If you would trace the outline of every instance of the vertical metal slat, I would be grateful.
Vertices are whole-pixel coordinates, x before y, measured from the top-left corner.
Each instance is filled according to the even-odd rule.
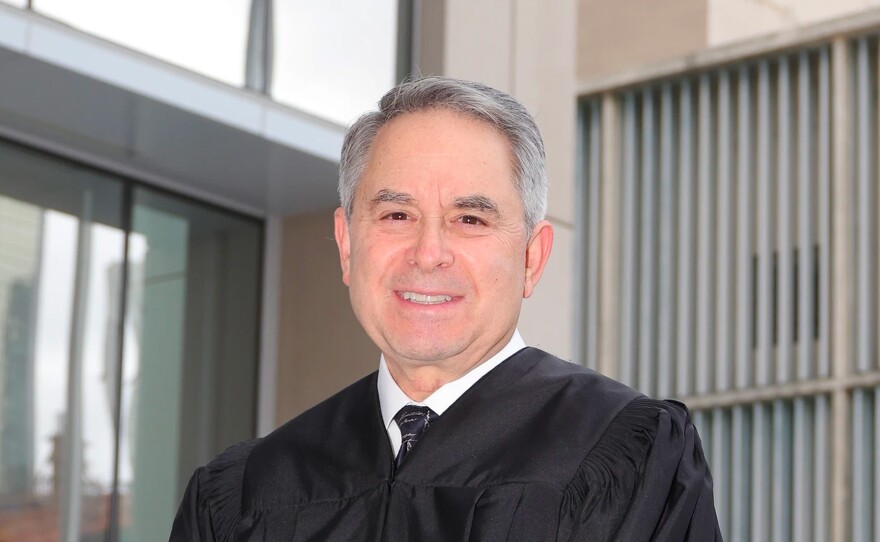
[[[771,363],[773,351],[772,336],[772,294],[773,248],[772,244],[773,226],[773,181],[771,177],[771,139],[770,68],[767,60],[759,62],[758,77],[758,135],[757,142],[759,206],[759,234],[757,264],[758,268],[757,333],[757,366],[756,383],[760,386],[767,386],[771,380]]]
[[[828,474],[831,463],[828,453],[829,447],[828,435],[829,403],[827,396],[821,395],[815,398],[814,413],[814,425],[813,432],[814,438],[813,449],[814,453],[813,474],[814,485],[812,489],[813,497],[813,524],[814,540],[819,541],[828,540],[829,531],[829,502],[828,497],[830,489],[828,478]]]
[[[752,433],[749,421],[749,415],[745,406],[735,406],[732,413],[732,444],[731,463],[732,467],[731,480],[731,513],[728,532],[732,541],[749,540],[750,513],[750,457]]]
[[[861,372],[868,371],[875,364],[876,326],[875,311],[876,297],[875,291],[876,276],[874,272],[876,267],[876,241],[873,237],[873,226],[876,203],[874,188],[877,181],[874,171],[873,158],[876,152],[875,135],[873,128],[874,104],[871,98],[872,81],[868,37],[862,37],[857,42],[856,65],[856,89],[858,113],[856,117],[857,129],[857,182],[858,186],[857,209],[857,327],[856,334],[857,340],[856,369]]]
[[[770,498],[771,492],[769,459],[771,455],[770,424],[766,406],[760,403],[753,405],[753,416],[752,481],[751,540],[770,540]]]
[[[870,412],[870,399],[864,389],[857,389],[853,391],[852,418],[853,429],[852,436],[852,538],[855,542],[871,540],[872,524],[871,482],[865,479],[870,467],[871,425],[868,413]]]
[[[676,250],[674,220],[677,215],[675,194],[676,186],[674,171],[675,163],[675,130],[673,118],[673,91],[670,82],[662,85],[661,96],[661,106],[660,203],[661,217],[660,237],[659,296],[657,354],[657,396],[663,398],[670,396],[673,391],[674,362],[675,356],[675,254]]]
[[[813,463],[814,451],[813,447],[815,440],[812,436],[813,428],[811,406],[807,399],[799,397],[794,400],[794,429],[793,466],[795,470],[793,481],[792,500],[793,498],[792,513],[795,520],[792,527],[792,539],[798,541],[809,542],[813,540],[813,526],[805,519],[813,516],[813,506],[814,486],[812,477],[814,472]]]
[[[642,138],[641,159],[641,245],[639,315],[638,389],[649,395],[654,395],[654,372],[656,360],[656,331],[657,327],[656,300],[656,226],[657,222],[655,197],[656,187],[656,174],[655,167],[656,147],[654,114],[655,108],[653,87],[647,87],[642,94],[642,103],[641,134]]]
[[[732,168],[733,152],[732,144],[733,114],[731,73],[726,69],[720,71],[718,83],[718,122],[717,153],[718,161],[717,214],[718,227],[717,248],[717,287],[718,297],[716,309],[717,336],[716,353],[715,389],[721,391],[730,389],[733,360],[733,288],[735,284],[732,274],[734,235],[733,217],[734,197]]]
[[[792,126],[793,114],[791,96],[791,70],[788,56],[781,56],[779,64],[777,82],[777,175],[776,182],[778,189],[777,209],[778,215],[777,236],[777,298],[776,317],[778,324],[776,381],[782,383],[791,381],[792,376],[792,346],[793,334],[792,311],[793,306],[792,291],[793,250],[792,211],[793,192],[792,187]]]
[[[873,391],[873,400],[874,406],[873,419],[874,423],[873,434],[874,438],[873,447],[869,456],[874,475],[873,494],[873,502],[874,506],[873,517],[873,536],[876,541],[880,536],[880,386],[876,386]]]
[[[712,410],[712,449],[711,464],[714,486],[714,496],[718,521],[722,532],[728,532],[729,510],[729,502],[728,498],[732,473],[730,471],[730,434],[729,419],[726,412],[719,407]]]
[[[773,462],[772,471],[773,484],[772,525],[772,541],[777,542],[788,542],[791,538],[791,515],[792,511],[791,486],[792,453],[791,446],[791,411],[787,401],[779,399],[773,402],[773,441],[772,458]]]
[[[802,380],[810,378],[814,373],[814,319],[813,292],[814,248],[815,243],[814,230],[814,212],[813,193],[814,189],[813,160],[815,149],[813,142],[814,131],[810,55],[807,51],[800,53],[798,61],[798,191],[799,232],[798,295],[798,360],[797,379]]]
[[[636,128],[636,96],[632,91],[624,96],[623,117],[623,161],[622,165],[623,181],[623,216],[622,220],[623,240],[621,271],[621,307],[620,356],[619,365],[621,382],[630,385],[635,385],[635,365],[637,357],[637,349],[636,338],[638,315],[636,308],[638,289],[637,273],[638,257],[638,195],[636,185],[636,153],[637,149]]]
[[[592,369],[597,369],[598,346],[599,274],[599,238],[600,210],[599,201],[600,197],[601,125],[600,100],[594,99],[590,105],[589,114],[589,126],[588,130],[590,163],[587,173],[588,206],[587,259],[587,282],[588,304],[586,308],[587,318],[586,324],[587,366]]]
[[[682,83],[680,91],[679,154],[679,175],[680,185],[679,192],[680,202],[679,206],[678,315],[679,319],[677,339],[677,359],[676,392],[680,397],[692,393],[693,387],[694,344],[692,330],[694,322],[693,286],[694,266],[694,252],[693,247],[695,226],[693,200],[695,189],[693,174],[693,148],[694,142],[692,92],[692,85],[690,79],[685,79]]]
[[[738,182],[738,219],[737,275],[736,374],[736,388],[745,388],[754,381],[754,371],[753,367],[754,355],[752,331],[753,316],[752,303],[752,295],[754,286],[752,269],[754,252],[754,213],[752,200],[754,177],[753,150],[754,139],[752,118],[753,114],[751,83],[751,69],[747,66],[742,66],[739,71],[738,84],[738,119],[737,123],[738,143]]]
[[[699,146],[698,155],[699,195],[698,264],[697,299],[698,309],[697,324],[698,328],[696,354],[696,390],[698,394],[708,393],[711,389],[715,336],[714,320],[715,282],[715,259],[714,212],[715,190],[713,166],[713,151],[715,136],[712,124],[712,108],[711,81],[709,75],[702,74],[699,81]]]
[[[831,105],[830,56],[829,46],[820,49],[818,72],[818,146],[817,161],[819,242],[819,329],[818,376],[825,377],[830,376],[830,337],[831,329],[830,325],[831,303],[830,293],[831,273],[831,218],[830,214],[831,198],[831,184],[830,180],[831,164],[831,121],[830,117]]]

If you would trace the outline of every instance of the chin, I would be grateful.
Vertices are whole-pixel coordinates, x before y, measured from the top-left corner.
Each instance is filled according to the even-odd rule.
[[[424,342],[417,342],[409,341],[389,341],[390,349],[399,357],[403,358],[424,364],[429,364],[446,360],[458,354],[461,350],[454,348],[448,341],[441,344],[427,344]],[[432,337],[432,341],[436,341],[436,337]]]

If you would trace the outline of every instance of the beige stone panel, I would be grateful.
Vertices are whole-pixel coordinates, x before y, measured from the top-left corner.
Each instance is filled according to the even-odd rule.
[[[707,0],[579,0],[577,50],[577,76],[582,80],[624,72],[642,66],[694,52],[705,48],[707,41]]]
[[[776,32],[784,31],[852,14],[879,6],[880,0],[708,0],[708,37],[707,42],[709,46],[722,45]]]
[[[447,0],[445,16],[444,75],[460,78],[479,81],[508,92],[512,91],[511,65],[512,61],[511,55],[513,3],[508,0]]]
[[[574,292],[574,270],[575,236],[570,226],[554,223],[555,237],[554,246],[545,272],[532,296],[525,300],[519,323],[519,329],[527,344],[543,349],[563,359],[572,360],[574,349],[573,337]]]
[[[575,219],[575,146],[577,113],[576,109],[574,64],[575,56],[577,3],[573,0],[561,0],[550,2],[539,0],[521,0],[515,3],[513,63],[512,71],[514,79],[513,93],[535,117],[543,136],[547,155],[547,170],[550,181],[548,201],[548,216],[571,225]]]
[[[302,412],[378,367],[379,351],[362,329],[351,309],[347,287],[342,283],[337,249],[333,235],[333,209],[284,219],[283,231],[282,272],[276,419],[279,424]]]

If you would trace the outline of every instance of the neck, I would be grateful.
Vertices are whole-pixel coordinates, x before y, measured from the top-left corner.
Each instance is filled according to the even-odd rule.
[[[493,356],[502,350],[510,341],[514,332],[512,329],[508,336],[480,356],[475,356],[471,353],[461,354],[461,360],[453,359],[432,362],[428,362],[403,359],[392,355],[384,354],[386,364],[390,374],[400,389],[412,400],[421,402],[431,395],[444,385],[460,378],[475,368],[489,360]],[[463,361],[476,359],[480,360],[476,363]]]
[[[435,367],[430,366],[413,368],[408,368],[392,362],[386,358],[389,373],[400,388],[410,399],[419,402],[424,400],[444,385],[461,377],[464,373],[447,373]]]

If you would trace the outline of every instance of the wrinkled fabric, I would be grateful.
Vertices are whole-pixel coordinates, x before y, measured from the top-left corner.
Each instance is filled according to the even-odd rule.
[[[711,478],[696,431],[683,404],[650,399],[617,382],[533,348],[525,348],[488,373],[434,422],[395,473],[391,448],[381,419],[374,373],[294,419],[266,437],[236,445],[193,474],[174,523],[170,541],[338,541],[402,542],[525,541],[708,541],[721,539],[714,509]]]

